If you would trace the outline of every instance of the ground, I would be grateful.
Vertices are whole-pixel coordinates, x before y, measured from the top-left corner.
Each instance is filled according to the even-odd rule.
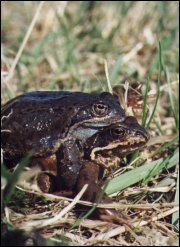
[[[74,200],[46,195],[38,191],[31,184],[23,182],[26,174],[22,173],[15,190],[13,189],[20,174],[9,175],[6,169],[2,165],[2,192],[6,191],[2,200],[2,246],[11,245],[19,243],[23,245],[112,245],[127,245],[174,246],[178,245],[178,185],[179,181],[178,158],[179,153],[178,144],[178,130],[179,126],[178,105],[179,100],[178,89],[179,85],[178,76],[178,58],[179,32],[178,15],[179,3],[175,1],[135,1],[119,2],[83,1],[79,2],[67,1],[34,1],[1,1],[2,20],[1,31],[2,36],[1,43],[2,54],[1,54],[2,104],[21,93],[39,90],[68,90],[88,92],[105,91],[113,91],[119,98],[128,115],[133,115],[148,129],[151,139],[147,146],[139,154],[135,153],[121,162],[121,166],[112,171],[109,175],[110,181],[105,190],[113,198],[114,204],[108,205],[124,212],[130,217],[132,228],[103,221],[89,219],[85,217],[79,220],[74,208],[81,195]]]

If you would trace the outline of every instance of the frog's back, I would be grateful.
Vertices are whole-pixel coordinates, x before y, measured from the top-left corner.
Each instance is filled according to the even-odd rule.
[[[53,104],[53,102],[57,103],[57,101],[61,101],[63,99],[68,97],[75,96],[75,94],[83,94],[79,92],[77,92],[75,93],[67,91],[62,91],[58,92],[52,91],[36,91],[34,92],[26,93],[16,97],[9,101],[4,105],[2,107],[2,114],[6,114],[4,113],[9,110],[10,107],[17,107],[21,104],[26,104],[27,108],[28,106],[28,104],[37,104],[44,105]]]
[[[61,92],[45,91],[35,91],[37,92],[26,93],[15,98],[6,103],[1,109],[2,127],[2,131],[1,135],[2,139],[2,146],[8,157],[11,154],[17,156],[23,156],[32,149],[37,150],[35,154],[41,156],[55,153],[61,144],[61,141],[65,136],[71,123],[72,118],[76,115],[79,108],[83,106],[85,109],[96,100],[100,96],[97,94],[92,95],[86,93],[62,91]]]
[[[15,153],[18,156],[22,156],[32,149],[39,150],[35,153],[40,156],[44,153],[48,154],[52,154],[57,148],[60,144],[61,139],[64,137],[66,129],[70,121],[69,114],[72,116],[73,112],[76,108],[72,108],[76,102],[78,108],[78,98],[80,99],[82,97],[82,93],[75,93],[64,91],[65,92],[42,91],[36,91],[38,92],[27,93],[16,97],[8,102],[3,106],[1,110],[2,124],[2,131],[1,135],[2,139],[2,145],[7,155]]]

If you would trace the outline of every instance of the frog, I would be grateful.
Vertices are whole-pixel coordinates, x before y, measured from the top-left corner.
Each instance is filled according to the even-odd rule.
[[[136,118],[132,116],[127,116],[123,122],[115,123],[105,127],[101,130],[97,132],[86,140],[83,147],[84,151],[84,164],[79,173],[75,189],[75,193],[79,192],[85,184],[88,184],[88,188],[83,196],[84,200],[92,202],[97,202],[99,199],[99,195],[102,195],[104,193],[102,187],[103,185],[102,180],[105,175],[110,175],[108,171],[112,171],[112,166],[115,170],[114,164],[120,164],[120,161],[126,156],[136,150],[139,150],[145,147],[150,138],[149,134],[145,128],[139,124]],[[112,202],[111,198],[104,194],[103,202],[107,203]]]
[[[90,93],[63,91],[56,92],[54,91],[36,91],[34,92],[26,93],[16,97],[8,102],[2,107],[1,112],[2,125],[1,138],[4,162],[8,168],[14,167],[22,158],[26,157],[30,150],[33,150],[31,163],[39,164],[44,170],[49,169],[52,176],[59,174],[62,185],[69,190],[73,188],[76,182],[77,177],[82,165],[82,161],[83,152],[82,147],[88,138],[104,127],[114,123],[124,121],[126,114],[115,96],[107,92],[97,93]],[[65,156],[62,163],[62,155]]]
[[[99,196],[103,194],[103,190],[101,189],[103,178],[108,175],[107,171],[111,171],[115,168],[114,164],[119,164],[121,159],[133,151],[141,149],[145,146],[149,139],[149,135],[145,128],[139,124],[136,118],[132,116],[127,116],[123,122],[117,122],[105,127],[97,132],[93,135],[88,138],[85,143],[81,143],[81,149],[83,153],[81,158],[83,164],[76,178],[76,183],[70,192],[70,190],[64,190],[63,186],[56,186],[61,177],[57,170],[54,179],[50,180],[48,176],[44,174],[39,180],[39,184],[42,191],[49,193],[49,192],[57,195],[64,196],[72,197],[76,195],[82,188],[86,184],[88,184],[88,187],[82,198],[87,201],[93,202],[97,202],[99,200]],[[111,200],[106,194],[103,199],[104,202],[111,202]],[[73,152],[74,160],[79,159],[79,155]],[[62,162],[66,164],[66,160],[63,156]],[[69,183],[71,183],[70,177],[66,174],[67,177],[69,177]],[[66,157],[67,153],[64,153],[65,158]],[[54,190],[50,189],[54,188]]]
[[[140,125],[135,117],[131,116],[127,116],[123,122],[117,122],[105,127],[97,132],[93,135],[88,138],[85,143],[81,143],[83,152],[83,164],[76,178],[76,183],[71,191],[57,190],[59,191],[50,191],[54,185],[56,179],[59,180],[60,176],[56,176],[50,181],[48,176],[42,176],[39,180],[39,184],[42,190],[46,187],[46,192],[55,194],[56,195],[69,197],[74,198],[82,189],[85,184],[89,184],[81,199],[87,201],[94,203],[99,203],[99,202],[108,204],[114,201],[105,193],[103,188],[104,184],[104,179],[110,174],[104,172],[111,171],[113,164],[119,162],[120,165],[120,160],[127,155],[135,151],[144,148],[150,137],[147,131],[144,127]],[[114,209],[96,208],[96,209],[91,217],[95,217],[97,219],[103,220],[115,223],[128,225],[130,227],[130,219],[123,213],[118,212]],[[81,206],[80,209],[84,211],[88,209]],[[58,189],[62,189],[62,187],[58,187]],[[75,157],[77,155],[74,153]],[[69,180],[70,184],[72,182]]]

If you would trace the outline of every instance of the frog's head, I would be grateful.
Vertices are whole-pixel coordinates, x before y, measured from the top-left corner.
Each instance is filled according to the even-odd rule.
[[[135,117],[129,116],[123,122],[119,123],[112,124],[106,127],[92,136],[86,141],[85,146],[85,152],[88,157],[93,160],[107,168],[115,161],[113,160],[118,160],[123,157],[132,152],[143,147],[149,139],[149,135],[146,130],[146,129],[139,125]]]
[[[81,97],[81,99],[79,99],[75,114],[71,118],[71,126],[69,131],[69,135],[74,135],[75,138],[83,140],[83,136],[84,134],[84,139],[86,139],[94,134],[102,128],[109,125],[113,123],[120,122],[124,121],[125,117],[125,113],[119,102],[117,98],[111,94],[107,92],[104,92],[100,94],[92,94],[88,97],[84,94],[87,97]]]

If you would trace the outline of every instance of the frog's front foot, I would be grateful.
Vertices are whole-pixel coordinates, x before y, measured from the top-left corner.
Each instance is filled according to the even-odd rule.
[[[54,180],[52,176],[50,174],[42,172],[43,173],[38,174],[37,179],[37,183],[39,187],[43,193],[52,193],[54,189]]]
[[[94,202],[99,202],[100,200],[100,196],[102,197],[103,192],[101,188],[98,184],[98,178],[99,170],[99,166],[94,163],[95,162],[88,161],[84,161],[84,163],[80,171],[78,176],[77,181],[75,188],[75,193],[77,193],[82,189],[85,184],[88,184],[88,186],[85,192],[82,197],[82,199],[87,201]]]
[[[105,194],[101,187],[98,183],[99,172],[99,166],[93,162],[89,161],[85,161],[84,165],[83,166],[80,171],[77,181],[76,188],[76,193],[77,193],[82,189],[85,184],[89,184],[85,192],[82,197],[83,200],[89,201],[95,203],[104,203],[106,204],[113,203],[112,199]],[[129,222],[129,218],[125,215],[116,211],[115,209],[97,208],[95,211],[95,217],[105,221],[126,225],[130,227],[132,226],[127,222]]]

